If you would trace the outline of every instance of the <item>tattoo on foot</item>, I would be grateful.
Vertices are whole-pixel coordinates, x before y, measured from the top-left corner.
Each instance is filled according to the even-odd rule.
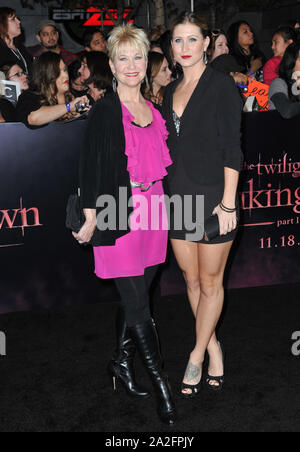
[[[189,382],[189,381],[193,381],[198,379],[200,375],[200,369],[195,365],[190,362],[189,362],[186,370],[184,379]]]

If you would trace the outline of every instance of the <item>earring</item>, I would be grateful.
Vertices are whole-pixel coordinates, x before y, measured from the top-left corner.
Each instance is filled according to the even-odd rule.
[[[206,51],[204,51],[203,60],[204,58],[204,64],[206,64],[207,66],[208,62],[208,56]]]
[[[115,76],[114,74],[112,82],[113,91],[116,93],[117,91],[117,78]]]

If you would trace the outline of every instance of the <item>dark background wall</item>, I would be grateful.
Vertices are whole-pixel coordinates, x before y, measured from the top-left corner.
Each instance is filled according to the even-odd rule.
[[[91,248],[79,246],[65,226],[66,207],[68,196],[78,190],[78,164],[81,141],[85,125],[84,121],[75,121],[68,124],[52,124],[37,130],[29,130],[22,124],[0,124],[0,257],[1,261],[0,284],[0,313],[4,312],[114,300],[118,298],[113,282],[100,280],[94,274],[93,254]],[[299,258],[300,236],[300,164],[298,148],[300,140],[299,118],[284,121],[275,111],[244,114],[243,129],[243,148],[245,159],[239,190],[241,207],[239,234],[231,254],[225,280],[226,288],[238,288],[293,283],[300,282],[300,262]],[[166,264],[162,266],[158,287],[163,295],[168,295],[186,292],[183,278],[170,249]]]

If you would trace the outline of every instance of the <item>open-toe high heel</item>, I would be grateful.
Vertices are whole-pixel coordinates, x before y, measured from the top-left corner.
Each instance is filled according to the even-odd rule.
[[[182,382],[180,394],[184,398],[193,398],[197,396],[200,392],[202,381],[201,381],[196,385],[191,385],[183,383]],[[189,393],[184,393],[183,391],[185,390],[191,390],[191,392]]]
[[[223,367],[224,371],[222,376],[211,376],[208,372],[206,379],[206,383],[209,389],[213,391],[221,391],[223,388],[224,383],[225,363],[225,354],[224,349],[221,343],[219,341],[218,343],[219,345],[222,353],[222,357]],[[217,385],[211,384],[212,382],[216,382],[218,383]]]
[[[180,394],[183,398],[193,398],[197,396],[200,392],[201,387],[202,383],[202,378],[201,378],[198,384],[193,385],[189,384],[183,382],[181,385]],[[186,375],[190,372],[190,365],[194,368],[198,367],[194,365],[190,362],[189,363],[184,378],[188,378],[189,381],[192,381],[194,376],[190,375]],[[186,390],[191,391],[189,392],[182,392]],[[194,373],[194,369],[192,372]]]

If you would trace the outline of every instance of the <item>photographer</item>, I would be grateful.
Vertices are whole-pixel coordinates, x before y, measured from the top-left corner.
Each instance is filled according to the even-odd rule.
[[[85,96],[76,98],[70,93],[69,86],[69,77],[68,70],[61,56],[52,52],[46,52],[39,57],[34,63],[32,77],[30,83],[30,89],[22,94],[18,100],[17,109],[17,117],[19,121],[24,123],[28,128],[34,128],[43,126],[53,121],[57,121],[64,122],[77,117],[83,112],[89,110],[89,99]]]

